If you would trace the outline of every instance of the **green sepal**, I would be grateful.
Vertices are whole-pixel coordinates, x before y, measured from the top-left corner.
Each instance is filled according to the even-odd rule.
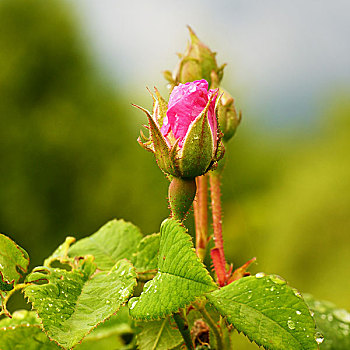
[[[207,171],[215,153],[214,141],[207,114],[211,102],[215,95],[213,94],[202,112],[190,126],[188,131],[182,148],[177,160],[177,165],[182,177],[188,177],[192,178],[203,175]]]
[[[156,87],[154,87],[155,92],[156,96],[156,100],[155,101],[153,115],[154,115],[154,117],[156,112],[156,116],[159,127],[160,128],[162,127],[164,118],[166,117],[167,110],[168,108],[168,104],[161,95]],[[156,108],[157,105],[157,110]]]
[[[149,111],[140,106],[134,105],[136,107],[142,110],[146,115],[148,119],[149,125],[150,136],[152,141],[152,146],[151,150],[155,155],[157,163],[161,170],[165,172],[165,173],[169,173],[174,174],[173,166],[170,161],[170,157],[169,156],[170,150],[165,139],[162,134],[159,128],[151,115]],[[144,147],[149,150],[151,148],[147,147],[139,138],[139,143]]]

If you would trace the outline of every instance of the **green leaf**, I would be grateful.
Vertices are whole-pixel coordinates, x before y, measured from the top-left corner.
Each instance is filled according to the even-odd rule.
[[[43,327],[49,338],[54,340],[64,348],[71,348],[84,338],[92,329],[118,311],[121,306],[130,296],[136,284],[136,274],[132,265],[127,260],[121,260],[109,271],[95,272],[96,268],[91,258],[87,258],[79,262],[79,266],[71,271],[46,267],[38,267],[28,276],[27,281],[33,283],[24,289],[25,295],[33,305],[42,321]]]
[[[158,265],[158,256],[160,241],[160,234],[153,234],[144,237],[140,242],[137,249],[137,253],[135,253],[132,261],[138,273],[144,273],[149,271],[156,270]]]
[[[97,327],[89,334],[85,338],[82,343],[77,345],[74,349],[81,350],[99,349],[98,350],[122,349],[126,344],[125,338],[128,340],[133,337],[133,330],[130,325],[130,321],[128,309],[127,307],[122,307],[117,314],[113,316],[103,323]]]
[[[68,253],[70,246],[77,240],[73,237],[66,237],[65,242],[60,245],[49,258],[45,259],[44,264],[42,265],[46,266],[51,267],[51,263],[55,261],[56,260],[62,261],[67,260],[67,263],[69,263]]]
[[[162,318],[176,312],[181,308],[191,303],[198,297],[217,288],[209,274],[202,263],[197,256],[193,248],[191,237],[186,233],[186,229],[173,219],[167,219],[162,223],[160,233],[161,235],[158,262],[158,272],[154,279],[146,283],[140,297],[136,298],[132,298],[129,302],[130,312],[131,316],[137,319],[147,319],[149,320]]]
[[[92,235],[78,241],[69,248],[68,253],[69,257],[92,255],[95,257],[95,262],[98,268],[102,270],[109,270],[121,259],[125,258],[126,259],[131,260],[134,252],[136,252],[136,248],[142,237],[139,229],[134,225],[123,220],[112,220],[103,226],[99,231]]]
[[[17,283],[20,278],[24,276],[27,271],[29,263],[29,257],[27,252],[8,237],[0,233],[0,291],[8,291],[12,289],[15,283]]]
[[[137,342],[140,350],[165,350],[172,349],[177,346],[183,343],[183,339],[179,331],[176,327],[174,320],[169,316],[164,319],[158,320],[159,321],[138,322],[137,325],[142,330],[137,336]]]
[[[208,299],[223,316],[227,316],[228,321],[239,331],[243,332],[251,340],[267,349],[285,350],[312,349],[318,348],[315,338],[315,324],[307,306],[302,297],[298,291],[288,286],[285,281],[278,276],[274,275],[268,276],[260,273],[255,276],[245,277],[238,280],[222,288],[207,295]]]
[[[337,308],[334,304],[327,301],[322,301],[316,300],[310,295],[304,295],[305,300],[311,310],[314,314],[314,318],[319,332],[318,337],[320,344],[320,349],[329,350],[335,349],[340,350],[346,350],[350,349],[350,313],[346,310]]]
[[[20,310],[14,312],[11,318],[5,318],[0,321],[0,349],[3,350],[56,350],[61,348],[53,342],[51,342],[41,328],[40,321],[34,311]]]

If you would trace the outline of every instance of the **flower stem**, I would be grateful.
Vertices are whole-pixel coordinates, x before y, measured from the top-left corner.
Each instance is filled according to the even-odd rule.
[[[220,264],[213,265],[215,269],[219,268],[221,271],[216,271],[217,275],[226,275],[226,269],[225,271],[226,261],[224,251],[222,231],[222,219],[221,196],[220,186],[221,184],[221,174],[214,171],[210,173],[210,183],[211,199],[212,213],[213,225],[215,249],[217,249],[219,253]],[[220,286],[224,286],[224,282],[221,281]]]
[[[203,317],[203,318],[208,325],[212,331],[215,339],[216,344],[216,348],[217,350],[221,350],[224,349],[224,345],[222,340],[222,336],[220,328],[215,323],[205,308],[206,307],[199,307],[198,309],[201,314]]]
[[[187,322],[184,319],[179,312],[173,314],[173,317],[182,336],[188,349],[190,350],[194,350],[194,347],[190,332],[188,326]]]
[[[208,184],[207,177],[208,176],[204,175],[196,178],[197,188],[197,192],[195,201],[193,202],[194,208],[194,212],[196,235],[196,252],[198,257],[203,261],[205,256],[207,243],[208,231],[208,219],[207,215],[208,209],[208,188],[207,190]]]
[[[180,221],[184,220],[191,206],[195,196],[196,192],[196,183],[194,178],[178,178],[174,177],[171,182],[169,186],[168,195],[169,203],[172,217]]]

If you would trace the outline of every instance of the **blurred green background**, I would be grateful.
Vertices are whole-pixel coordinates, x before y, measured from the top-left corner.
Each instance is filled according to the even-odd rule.
[[[152,155],[139,147],[136,140],[145,116],[130,106],[131,102],[150,107],[151,101],[142,81],[138,84],[135,76],[128,82],[121,72],[112,77],[106,74],[84,33],[79,11],[69,4],[57,1],[20,1],[1,0],[0,6],[0,231],[8,235],[27,250],[31,257],[31,267],[39,265],[68,234],[79,238],[94,232],[108,220],[115,217],[131,221],[140,227],[145,234],[157,231],[160,223],[168,214],[166,195],[168,182],[157,167]],[[350,166],[349,162],[350,138],[350,113],[349,84],[334,85],[319,95],[309,120],[296,115],[297,123],[262,122],[269,112],[251,106],[246,114],[243,103],[244,120],[235,137],[229,144],[223,183],[224,235],[228,259],[237,267],[252,257],[257,256],[257,264],[252,267],[253,272],[277,273],[287,279],[291,285],[320,299],[326,299],[350,310]],[[183,48],[184,43],[168,52],[170,65],[159,68],[159,76],[147,84],[160,83],[162,91],[166,91],[160,70],[171,68],[174,52]],[[225,88],[241,96],[249,95],[249,84],[238,87],[229,75]],[[140,66],[144,65],[142,54],[157,58],[157,50],[140,53]],[[293,108],[288,107],[287,113],[293,120]],[[225,57],[225,61],[231,64],[231,57]],[[184,26],[177,29],[186,33]],[[206,38],[197,33],[205,43]]]

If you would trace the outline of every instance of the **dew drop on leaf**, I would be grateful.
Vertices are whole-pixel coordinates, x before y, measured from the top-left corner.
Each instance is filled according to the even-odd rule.
[[[287,323],[289,329],[294,330],[295,328],[295,324],[292,320],[288,320]]]
[[[270,278],[271,281],[276,284],[280,284],[281,285],[286,284],[286,281],[281,277],[277,275],[271,275]]]
[[[315,339],[317,343],[318,344],[319,344],[323,343],[324,339],[324,337],[321,333],[317,332],[315,335]]]
[[[258,278],[262,278],[266,275],[265,274],[264,272],[260,272],[256,274],[255,277]]]
[[[297,310],[296,309],[296,314],[299,315],[301,315],[301,311]]]
[[[295,295],[296,296],[300,298],[302,298],[302,295],[301,294],[297,289],[293,288],[293,292]]]

